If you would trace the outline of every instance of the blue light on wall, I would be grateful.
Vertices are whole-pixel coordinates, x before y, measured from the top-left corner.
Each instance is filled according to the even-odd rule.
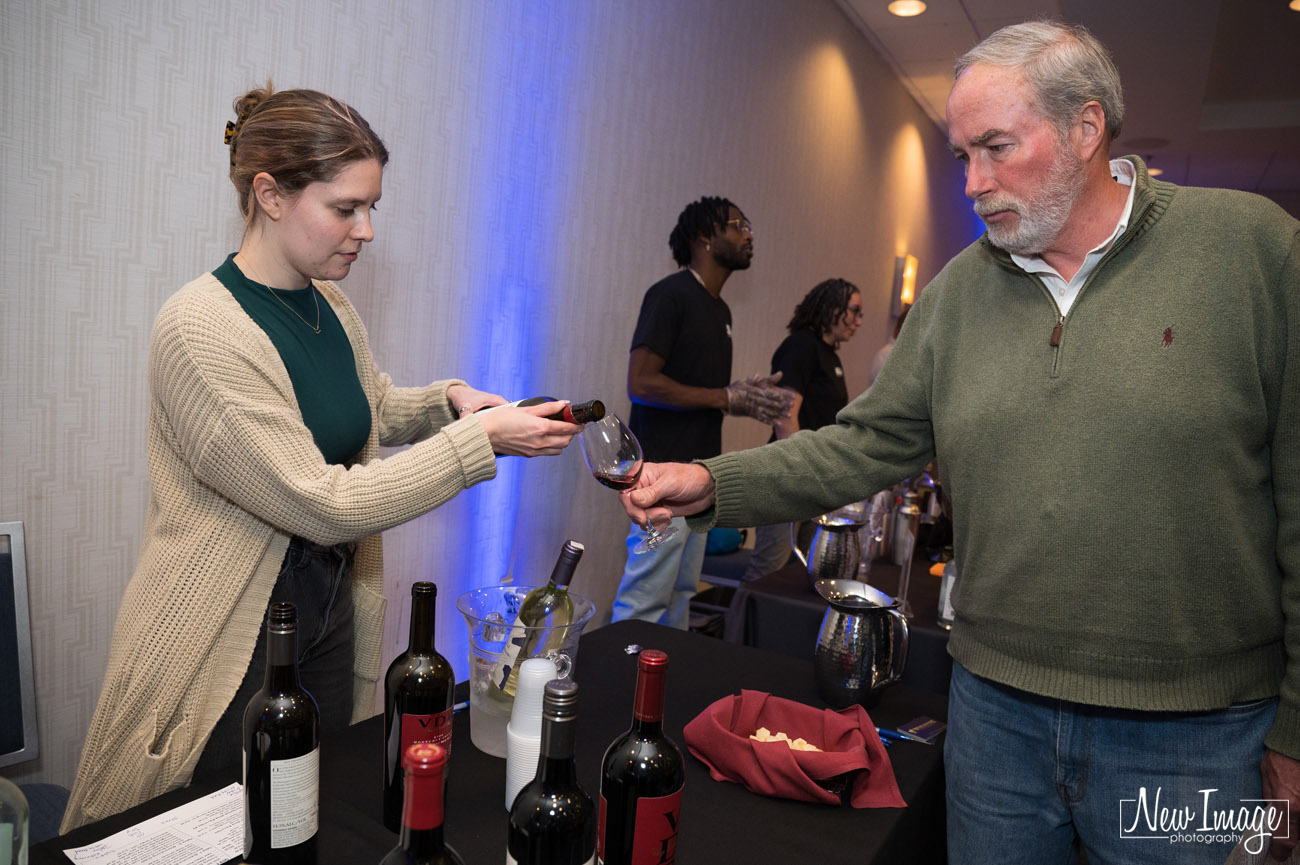
[[[577,60],[562,48],[580,43],[581,16],[567,15],[544,2],[513,3],[484,35],[486,40],[479,86],[480,122],[471,130],[476,156],[471,201],[466,202],[472,247],[469,251],[471,278],[462,363],[466,380],[514,399],[545,394],[564,398],[547,377],[548,361],[562,335],[556,332],[563,293],[554,283],[563,255],[559,233],[566,220],[562,183],[571,158],[565,136]],[[536,514],[540,501],[523,490],[528,461],[516,458],[498,458],[498,478],[473,491],[474,510],[462,535],[466,548],[474,550],[475,586],[499,581],[511,572],[516,555],[516,524]]]

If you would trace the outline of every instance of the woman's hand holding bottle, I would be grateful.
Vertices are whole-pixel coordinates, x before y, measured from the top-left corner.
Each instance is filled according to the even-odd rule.
[[[558,410],[554,402],[525,406],[501,406],[491,411],[478,414],[477,418],[483,426],[497,454],[529,457],[559,454],[582,429],[581,425],[547,419]]]
[[[507,402],[503,397],[496,394],[481,391],[468,385],[449,385],[446,390],[446,397],[457,417],[462,417],[487,407],[501,405]]]

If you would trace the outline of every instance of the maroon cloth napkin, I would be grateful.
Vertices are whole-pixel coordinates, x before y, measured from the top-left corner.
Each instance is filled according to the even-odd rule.
[[[857,704],[841,711],[819,709],[762,692],[743,690],[740,694],[725,697],[710,705],[684,728],[684,738],[691,753],[707,765],[714,780],[738,782],[752,792],[770,796],[840,805],[841,798],[818,783],[852,772],[850,802],[855,808],[878,807],[907,807],[900,793],[887,753],[866,710]],[[762,742],[748,738],[761,726],[773,733],[784,732],[791,739],[802,738],[823,751],[795,751],[784,742]]]

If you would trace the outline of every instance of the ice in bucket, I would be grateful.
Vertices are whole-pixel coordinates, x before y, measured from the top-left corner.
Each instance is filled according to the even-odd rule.
[[[514,698],[503,691],[499,680],[503,654],[506,650],[521,605],[534,586],[497,585],[468,591],[457,598],[456,606],[465,619],[469,632],[470,704],[470,733],[473,744],[486,753],[503,758],[507,756],[506,728],[511,716]],[[594,604],[570,590],[569,595],[573,603],[573,619],[564,631],[558,650],[546,654],[556,663],[559,677],[564,678],[570,674],[583,628],[595,613]],[[526,658],[520,655],[514,662],[520,665]],[[526,632],[546,629],[524,628]]]

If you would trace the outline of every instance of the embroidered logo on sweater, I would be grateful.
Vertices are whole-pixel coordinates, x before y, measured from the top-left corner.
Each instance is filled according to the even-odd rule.
[[[1174,338],[1174,332],[1172,327],[1167,327],[1163,333],[1161,344],[1162,348],[1167,348],[1172,345]]]

